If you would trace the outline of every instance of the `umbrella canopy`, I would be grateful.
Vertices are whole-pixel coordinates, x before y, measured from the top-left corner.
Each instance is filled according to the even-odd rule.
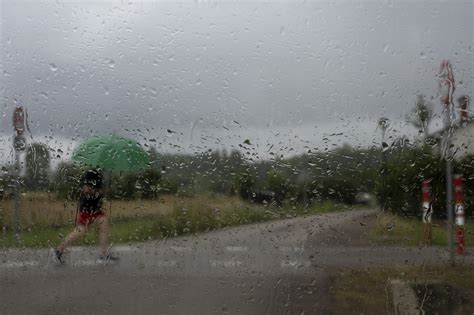
[[[89,138],[77,147],[72,156],[72,160],[88,166],[101,168],[105,170],[114,171],[124,171],[135,172],[147,168],[150,162],[148,153],[144,150],[140,144],[132,140],[113,135],[111,136],[98,136]]]

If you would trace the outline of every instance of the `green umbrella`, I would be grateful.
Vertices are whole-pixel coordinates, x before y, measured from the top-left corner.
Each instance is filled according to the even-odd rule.
[[[109,136],[97,136],[89,138],[79,145],[73,153],[72,160],[87,166],[100,168],[109,172],[110,213],[112,206],[112,202],[110,187],[111,182],[110,178],[113,171],[126,172],[135,172],[148,168],[150,161],[148,153],[136,142],[132,140],[114,135]]]
[[[108,171],[135,172],[145,169],[149,166],[150,161],[148,153],[143,149],[141,145],[134,141],[129,139],[113,135],[109,136],[98,136],[92,137],[84,141],[73,153],[72,160],[88,166],[101,168]]]

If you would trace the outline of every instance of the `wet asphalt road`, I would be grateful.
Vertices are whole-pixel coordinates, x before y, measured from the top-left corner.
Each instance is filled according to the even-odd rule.
[[[443,263],[448,258],[444,251],[437,249],[400,248],[376,247],[351,243],[351,235],[344,232],[349,227],[359,225],[372,211],[350,211],[277,221],[238,227],[199,235],[137,244],[115,246],[113,250],[120,258],[119,264],[101,265],[96,263],[97,248],[86,248],[74,247],[67,253],[65,265],[57,265],[53,262],[51,252],[47,250],[11,250],[1,252],[0,269],[0,314],[47,314],[82,313],[142,314],[325,314],[331,311],[329,271],[339,267],[363,267],[377,265]]]

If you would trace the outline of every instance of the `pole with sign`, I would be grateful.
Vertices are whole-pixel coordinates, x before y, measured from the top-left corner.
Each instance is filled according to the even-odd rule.
[[[445,149],[446,171],[446,207],[448,223],[447,230],[448,247],[451,264],[454,264],[453,218],[453,210],[452,206],[453,192],[452,164],[451,162],[452,156],[451,151],[451,147],[453,128],[453,120],[452,118],[454,105],[453,102],[453,95],[455,88],[455,84],[454,77],[451,65],[448,60],[442,60],[439,76],[439,89],[441,102],[444,106],[445,116]]]
[[[455,211],[456,238],[457,244],[457,255],[465,255],[464,230],[465,221],[464,204],[464,199],[462,187],[462,182],[463,180],[461,175],[454,175],[454,189]]]
[[[430,185],[430,181],[425,179],[422,183],[422,210],[423,232],[423,241],[425,245],[431,245],[432,241],[432,224],[433,204],[431,196]]]

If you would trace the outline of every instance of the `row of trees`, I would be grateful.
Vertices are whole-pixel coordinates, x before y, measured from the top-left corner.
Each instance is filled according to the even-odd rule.
[[[378,159],[377,149],[355,150],[346,145],[334,151],[323,153],[310,153],[287,159],[276,158],[272,160],[255,162],[250,160],[248,156],[237,150],[227,151],[209,151],[196,155],[176,154],[161,154],[153,149],[149,152],[151,159],[150,167],[142,173],[132,174],[105,173],[105,182],[111,189],[115,198],[155,198],[162,193],[176,193],[184,195],[194,195],[206,192],[212,192],[248,198],[252,192],[269,190],[290,200],[303,202],[307,204],[317,200],[334,199],[346,202],[353,202],[357,191],[373,191],[375,187]],[[77,197],[80,177],[83,170],[72,163],[62,162],[53,173],[50,169],[50,152],[44,144],[33,144],[26,150],[26,170],[22,179],[23,189],[30,191],[38,190],[55,192],[61,198],[73,199]],[[11,181],[12,167],[6,165],[0,178],[0,191],[8,192]]]
[[[379,161],[379,151],[375,149],[354,149],[347,145],[333,151],[324,153],[309,153],[286,159],[275,159],[263,161],[251,161],[249,156],[234,150],[229,153],[225,151],[211,151],[198,155],[159,155],[157,160],[162,170],[162,180],[177,183],[178,193],[193,194],[209,191],[231,195],[239,195],[244,198],[249,198],[252,193],[263,191],[271,191],[288,200],[308,204],[312,202],[328,199],[351,203],[355,201],[356,194],[361,191],[374,191],[377,177]]]
[[[114,198],[121,199],[144,198],[156,198],[161,194],[194,195],[209,192],[231,195],[239,195],[244,198],[249,198],[253,192],[270,191],[284,197],[286,201],[308,204],[329,199],[347,203],[353,203],[358,192],[371,192],[380,197],[384,196],[385,207],[391,211],[406,215],[420,215],[421,180],[432,179],[433,194],[436,198],[435,207],[435,215],[444,216],[445,182],[444,176],[445,162],[432,152],[432,148],[428,145],[420,146],[396,138],[387,148],[385,166],[381,166],[380,149],[354,149],[347,145],[330,152],[304,154],[288,159],[276,159],[267,161],[249,162],[243,154],[235,150],[228,153],[224,151],[210,151],[197,155],[160,154],[155,151],[149,152],[152,156],[152,162],[149,169],[139,174],[105,174],[105,185],[110,186]],[[83,170],[72,164],[62,162],[54,173],[47,171],[46,151],[38,150],[34,153],[29,150],[31,155],[35,154],[40,163],[27,162],[28,167],[22,181],[24,190],[34,189],[55,192],[59,197],[73,200],[77,198],[80,178]],[[474,190],[474,158],[470,156],[454,163],[454,173],[462,174],[465,179],[466,208],[468,215],[472,212],[472,198]],[[0,179],[0,192],[8,192],[11,182],[11,167],[3,167]],[[380,169],[384,169],[385,181],[382,181]]]

